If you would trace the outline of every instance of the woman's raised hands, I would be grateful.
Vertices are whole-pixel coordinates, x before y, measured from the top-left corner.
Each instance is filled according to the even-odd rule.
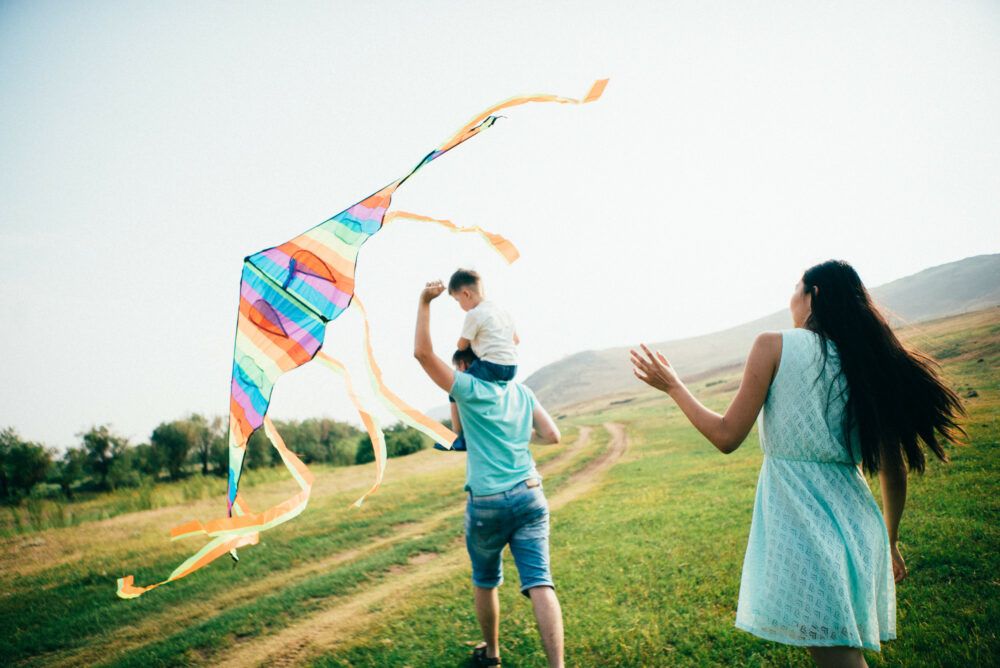
[[[640,380],[657,389],[669,394],[673,390],[682,384],[676,372],[664,356],[658,350],[655,355],[642,343],[640,346],[645,355],[642,355],[635,350],[630,350],[634,373]]]

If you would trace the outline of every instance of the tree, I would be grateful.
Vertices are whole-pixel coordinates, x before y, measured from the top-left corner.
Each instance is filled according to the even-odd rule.
[[[384,430],[384,434],[386,445],[387,457],[394,457],[404,456],[419,451],[427,446],[420,433],[399,422]],[[374,453],[370,436],[366,434],[360,441],[356,453],[355,463],[360,464],[374,461]]]
[[[228,438],[224,432],[213,437],[210,446],[210,455],[214,468],[214,472],[217,476],[224,477],[228,476],[228,461],[229,455]]]
[[[137,486],[141,483],[139,472],[135,467],[135,449],[130,447],[124,449],[111,463],[107,478],[110,489],[116,489],[122,487],[133,487]]]
[[[276,450],[272,447],[263,426],[251,434],[245,447],[246,451],[244,458],[244,467],[248,469],[257,469],[276,465],[271,453]],[[280,460],[280,455],[276,455],[279,462]]]
[[[163,459],[172,480],[178,480],[181,476],[183,466],[188,454],[195,442],[195,437],[188,422],[182,420],[168,423],[161,423],[153,432],[150,439],[152,445],[158,452]]]
[[[54,479],[59,485],[68,500],[74,500],[72,486],[82,480],[86,468],[87,458],[87,452],[82,448],[70,448],[65,452],[60,460],[56,463]]]
[[[7,475],[7,461],[10,452],[13,447],[20,442],[19,438],[16,431],[13,427],[6,427],[0,431],[0,499],[8,499],[10,495],[9,483]]]
[[[87,454],[86,470],[97,478],[98,485],[104,489],[113,489],[112,483],[109,479],[109,473],[114,462],[117,458],[121,457],[128,447],[128,440],[124,437],[112,433],[107,425],[94,426],[87,432],[82,434],[83,446]]]
[[[165,464],[165,459],[160,451],[151,444],[139,444],[134,450],[133,465],[140,473],[151,477],[155,480],[159,475]]]
[[[398,457],[408,455],[417,452],[426,447],[424,440],[419,432],[400,423],[397,423],[386,430],[386,439],[387,453],[389,457]]]
[[[35,443],[22,441],[14,428],[6,428],[0,434],[0,467],[3,481],[2,488],[5,500],[29,494],[34,485],[45,480],[52,465],[52,454],[42,445]]]
[[[374,457],[373,444],[369,434],[365,434],[360,440],[356,449],[355,464],[362,464],[374,461]]]
[[[325,461],[341,466],[354,464],[358,439],[360,432],[349,424],[324,418],[319,421],[320,431],[320,440],[325,450]]]
[[[307,464],[326,461],[327,455],[326,447],[321,438],[322,429],[319,419],[308,419],[302,422],[288,422],[277,425],[279,433],[288,448],[297,455]],[[275,451],[280,460],[280,454]]]
[[[212,459],[212,449],[214,440],[222,433],[224,423],[222,417],[216,416],[211,421],[197,413],[193,413],[187,421],[191,429],[193,440],[193,452],[202,467],[202,475],[207,475],[209,468],[209,463]]]

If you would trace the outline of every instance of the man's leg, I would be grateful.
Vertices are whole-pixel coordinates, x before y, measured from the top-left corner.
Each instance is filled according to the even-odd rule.
[[[486,653],[487,658],[499,657],[498,637],[499,633],[499,608],[498,587],[488,588],[475,586],[475,608],[477,617],[483,637],[487,644]]]
[[[503,509],[503,495],[476,497],[470,496],[466,509],[465,520],[466,544],[472,567],[476,615],[485,641],[486,658],[499,657],[499,600],[497,588],[503,581],[501,554],[507,540],[507,533],[502,529]],[[480,652],[478,646],[474,656]]]
[[[558,599],[553,588],[546,586],[538,586],[528,590],[532,603],[541,638],[550,666],[556,668],[564,668],[564,651],[563,628],[561,609]]]

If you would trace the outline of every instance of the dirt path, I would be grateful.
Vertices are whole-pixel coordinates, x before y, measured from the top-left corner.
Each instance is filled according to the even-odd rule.
[[[566,484],[550,497],[550,508],[557,509],[562,507],[591,491],[601,480],[601,475],[619,460],[628,450],[629,442],[625,426],[617,423],[603,423],[604,427],[611,436],[611,440],[606,451],[595,458],[582,470],[570,476]]]
[[[539,472],[546,475],[557,473],[573,462],[583,449],[589,445],[593,428],[584,426],[579,428],[578,436],[575,442],[561,453],[537,468]]]
[[[442,555],[419,555],[385,581],[371,588],[340,600],[334,599],[332,606],[278,633],[243,643],[223,657],[212,657],[212,664],[223,666],[298,665],[318,654],[338,646],[375,621],[377,615],[391,612],[403,606],[410,598],[399,594],[440,582],[468,563],[463,547],[457,547]],[[600,482],[601,476],[627,452],[629,444],[625,428],[622,424],[606,423],[604,427],[612,437],[607,449],[580,471],[572,475],[549,499],[552,509],[560,508],[594,489]],[[590,428],[582,428],[577,443],[563,455],[547,464],[552,466],[567,459],[584,448],[590,439]],[[378,605],[378,613],[368,614],[372,605]]]

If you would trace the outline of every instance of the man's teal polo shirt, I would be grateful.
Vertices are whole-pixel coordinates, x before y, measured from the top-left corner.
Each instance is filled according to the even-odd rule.
[[[450,394],[456,401],[463,434],[467,445],[466,490],[479,497],[506,491],[528,478],[540,478],[529,450],[536,398],[530,389],[516,382],[487,382],[462,372],[456,372]]]

